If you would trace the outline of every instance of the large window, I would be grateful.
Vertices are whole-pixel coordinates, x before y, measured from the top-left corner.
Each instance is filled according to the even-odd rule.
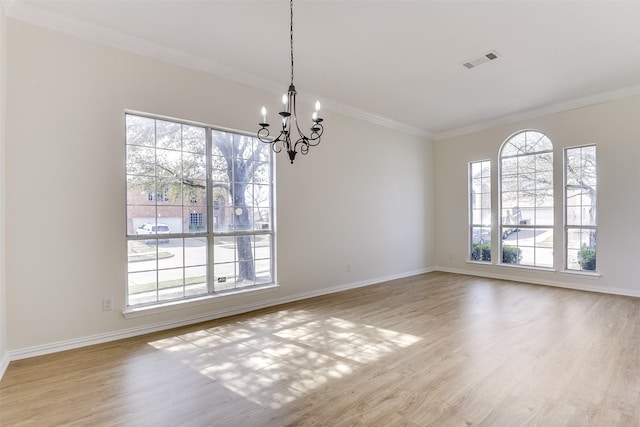
[[[553,146],[548,137],[540,132],[527,130],[517,133],[508,139],[500,149],[500,226],[502,263],[541,267],[553,267],[553,227],[554,223],[553,184]]]
[[[126,114],[128,284],[127,288],[128,305],[133,306],[177,300],[273,282],[272,171],[272,156],[268,146],[249,136],[176,121]]]
[[[483,261],[487,262],[491,261],[491,162],[487,160],[469,163],[469,207],[470,211],[469,215],[470,219],[470,259],[476,261]]]
[[[565,149],[565,216],[566,268],[570,270],[596,270],[597,185],[596,176],[596,145],[585,146]]]

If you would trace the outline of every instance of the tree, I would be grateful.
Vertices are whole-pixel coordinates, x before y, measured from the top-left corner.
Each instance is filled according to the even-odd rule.
[[[535,136],[533,141],[510,140],[501,152],[502,201],[503,217],[507,216],[506,210],[511,210],[510,214],[515,215],[517,211],[526,208],[541,208],[553,206],[553,155],[551,143],[542,133],[526,132]]]
[[[594,226],[597,224],[596,214],[597,192],[596,167],[596,146],[587,146],[570,149],[567,151],[566,168],[566,193],[568,210],[572,207],[582,210],[587,207],[588,219],[583,218],[582,215],[574,219],[569,214],[567,220],[569,226]],[[596,250],[596,238],[595,233],[592,229],[589,235],[589,240],[588,249]]]
[[[172,216],[183,217],[183,206],[206,208],[206,128],[131,115],[127,115],[127,188],[129,209],[134,212],[129,216],[142,216],[149,217]],[[135,194],[148,194],[148,199],[136,200]],[[155,203],[157,212],[149,206],[143,215],[143,205],[149,205]]]

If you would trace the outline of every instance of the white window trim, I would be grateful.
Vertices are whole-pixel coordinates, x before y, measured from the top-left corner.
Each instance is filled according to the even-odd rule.
[[[497,163],[497,202],[498,206],[497,211],[497,235],[499,239],[498,244],[498,255],[496,265],[503,267],[514,268],[518,268],[530,270],[549,271],[557,271],[555,264],[555,256],[553,260],[553,266],[548,267],[507,263],[502,262],[503,241],[502,236],[502,227],[503,229],[502,219],[502,158],[511,158],[519,156],[502,156],[502,152],[506,144],[517,135],[526,132],[535,132],[546,136],[551,141],[553,149],[549,150],[544,150],[534,153],[537,154],[551,153],[555,157],[555,151],[556,147],[546,133],[537,129],[528,128],[519,130],[509,135],[503,142],[498,149]],[[555,241],[556,225],[554,220],[554,224],[535,226],[535,228],[549,228],[553,229]],[[556,196],[554,187],[554,206],[553,208],[554,214],[557,207],[555,201]],[[555,179],[555,175],[552,168],[552,175]],[[495,258],[492,255],[492,260]]]
[[[127,319],[137,318],[173,311],[214,304],[219,302],[243,298],[248,294],[255,295],[267,294],[279,291],[280,286],[275,283],[264,285],[258,285],[248,288],[241,288],[236,291],[232,292],[209,294],[203,296],[180,300],[176,300],[155,304],[135,306],[126,306],[122,312],[123,316]],[[234,314],[230,309],[229,315]]]
[[[212,303],[221,299],[228,299],[245,295],[249,293],[261,293],[278,289],[276,265],[276,211],[275,207],[276,193],[275,179],[276,173],[276,163],[270,148],[270,190],[271,230],[254,230],[250,232],[236,232],[222,233],[214,231],[212,210],[213,206],[213,190],[211,182],[212,131],[226,132],[255,138],[254,134],[233,129],[165,116],[141,112],[133,110],[125,110],[123,117],[126,123],[126,116],[131,115],[156,120],[167,121],[191,126],[204,127],[206,136],[206,147],[205,151],[206,161],[207,202],[206,216],[207,231],[194,233],[171,233],[162,236],[168,238],[187,238],[206,237],[208,242],[207,249],[207,285],[208,293],[195,296],[143,304],[129,305],[128,278],[125,284],[125,300],[127,304],[122,312],[125,318],[132,318]],[[270,260],[271,282],[214,292],[213,272],[214,268],[213,251],[214,237],[229,236],[237,236],[238,234],[253,235],[271,235]],[[128,242],[134,240],[143,240],[147,237],[128,233],[125,226],[125,251],[128,251]],[[125,224],[127,216],[127,185],[125,180]],[[127,142],[125,129],[125,147]],[[125,169],[125,178],[128,174]]]
[[[563,268],[562,272],[565,273],[589,277],[590,276],[596,277],[601,277],[601,274],[598,269],[597,256],[596,257],[596,270],[584,270],[568,269],[568,233],[569,229],[592,229],[596,231],[596,237],[598,233],[598,226],[597,222],[599,207],[599,197],[596,197],[596,202],[595,206],[596,210],[596,226],[569,226],[567,219],[567,161],[567,153],[569,150],[588,147],[594,147],[596,151],[596,167],[595,171],[596,177],[596,192],[598,185],[597,150],[597,143],[591,143],[589,144],[584,144],[571,146],[563,148],[563,233]]]
[[[493,243],[494,228],[493,223],[493,187],[492,183],[493,173],[493,168],[491,159],[484,159],[475,161],[468,162],[467,169],[467,179],[468,187],[467,191],[468,211],[468,225],[467,230],[468,234],[467,245],[467,262],[483,265],[489,265],[494,264]],[[489,179],[490,193],[489,191],[490,203],[489,214],[491,221],[489,225],[479,224],[475,224],[473,221],[473,208],[471,198],[473,187],[472,183],[473,179],[471,172],[472,164],[483,163],[488,161],[490,170]],[[472,238],[473,228],[490,228],[490,234],[491,260],[473,260],[471,256]]]

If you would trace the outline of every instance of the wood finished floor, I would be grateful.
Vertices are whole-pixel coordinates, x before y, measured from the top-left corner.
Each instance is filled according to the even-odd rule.
[[[445,273],[431,273],[179,329],[10,363],[0,386],[0,426],[55,426],[62,425],[145,426],[640,426],[640,299],[552,288]]]

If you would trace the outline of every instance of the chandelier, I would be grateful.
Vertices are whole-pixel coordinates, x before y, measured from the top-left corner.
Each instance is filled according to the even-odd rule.
[[[291,67],[291,81],[287,92],[283,95],[282,100],[285,109],[279,113],[282,119],[282,129],[279,135],[274,139],[270,138],[269,125],[267,122],[267,108],[263,106],[261,110],[262,120],[259,124],[260,128],[257,133],[258,139],[264,143],[270,143],[272,150],[276,153],[281,152],[283,148],[287,151],[292,165],[298,150],[304,155],[308,154],[310,146],[315,146],[320,143],[320,139],[323,133],[322,118],[318,117],[318,112],[320,109],[320,103],[316,100],[315,107],[315,111],[312,115],[310,133],[308,138],[300,129],[296,112],[296,90],[294,84],[294,64],[293,41],[293,0],[290,0],[290,45]],[[297,133],[297,137],[293,135],[294,129]]]

